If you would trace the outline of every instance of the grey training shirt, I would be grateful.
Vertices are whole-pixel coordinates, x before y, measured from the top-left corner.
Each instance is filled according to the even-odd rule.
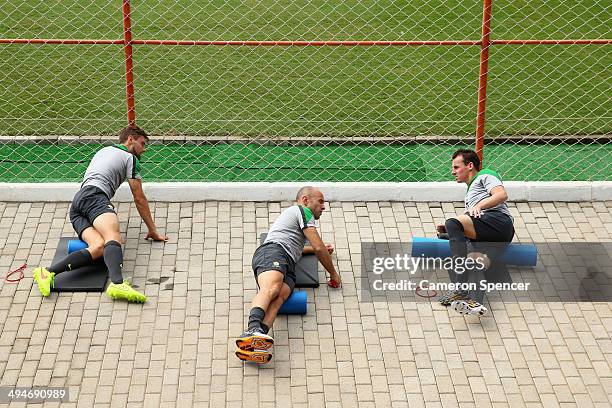
[[[80,187],[90,186],[94,186],[99,188],[111,199],[114,195],[121,184],[127,179],[142,179],[140,172],[140,164],[136,156],[129,152],[125,146],[121,145],[115,145],[102,148],[96,153],[92,159],[85,173],[83,182]]]
[[[488,169],[481,169],[468,186],[468,189],[465,196],[465,208],[466,214],[471,207],[472,207],[483,200],[490,197],[492,189],[498,186],[502,186],[503,184],[499,175],[495,171]],[[504,202],[494,207],[489,208],[482,211],[497,210],[503,212],[512,218],[509,210],[507,204]]]
[[[302,255],[306,239],[302,229],[309,227],[316,227],[316,222],[312,213],[307,207],[303,207],[298,205],[295,205],[283,211],[272,225],[264,243],[272,242],[281,245],[297,264]]]

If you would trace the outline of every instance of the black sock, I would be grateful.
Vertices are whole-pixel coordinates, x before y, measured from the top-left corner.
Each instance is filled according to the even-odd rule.
[[[104,246],[103,257],[106,265],[108,269],[110,278],[113,283],[118,284],[123,283],[122,270],[122,266],[123,258],[121,246],[118,242],[114,241],[108,241]]]
[[[66,271],[73,270],[92,263],[93,261],[90,252],[86,249],[81,249],[81,250],[71,253],[46,269],[50,272],[56,273],[60,273]]]
[[[262,308],[258,307],[253,307],[250,312],[249,315],[248,330],[251,330],[257,328],[261,328],[262,322],[265,316],[265,312]]]
[[[449,240],[451,255],[455,263],[463,265],[467,256],[467,241],[465,235],[463,226],[459,220],[451,218],[445,221],[445,225]],[[461,272],[465,272],[456,267],[451,271],[449,271],[449,276],[451,277],[451,281],[457,283],[463,283],[467,282],[467,274]],[[458,260],[458,258],[463,258],[462,260]]]
[[[451,256],[456,257],[467,257],[467,243],[463,226],[459,220],[452,218],[446,221],[445,225],[448,236],[450,242],[449,243],[451,251]]]
[[[270,329],[270,327],[266,325],[266,324],[262,322],[260,325],[261,329],[262,329],[263,333],[268,334],[268,333]]]

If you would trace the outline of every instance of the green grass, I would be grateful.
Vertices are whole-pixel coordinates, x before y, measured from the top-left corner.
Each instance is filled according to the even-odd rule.
[[[388,181],[392,182],[443,181],[451,180],[449,158],[455,148],[451,146],[427,145],[386,145],[362,146],[340,145],[318,146],[273,146],[254,144],[219,144],[215,145],[152,145],[143,157],[142,164],[144,181]],[[487,148],[485,165],[498,171],[505,180],[567,181],[572,180],[612,180],[612,172],[608,159],[612,156],[612,145],[492,145]],[[36,182],[81,181],[89,161],[100,145],[63,145],[43,144],[7,145],[0,145],[0,182]]]
[[[479,47],[341,48],[284,48],[135,46],[136,107],[139,124],[153,134],[210,135],[236,135],[254,137],[294,136],[341,136],[473,135],[475,126]],[[133,38],[216,40],[359,40],[363,39],[410,40],[478,39],[480,35],[481,2],[429,1],[328,2],[324,1],[262,2],[253,0],[208,2],[133,0]],[[0,45],[0,135],[114,135],[125,122],[122,46]],[[610,133],[611,46],[496,46],[491,51],[487,135],[581,135]],[[9,0],[0,9],[0,37],[85,38],[122,38],[120,1],[104,2]],[[605,1],[494,1],[493,38],[612,38]]]

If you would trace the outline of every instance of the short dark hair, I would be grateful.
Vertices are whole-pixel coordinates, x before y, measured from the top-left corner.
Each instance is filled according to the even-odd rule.
[[[475,151],[470,149],[459,149],[453,153],[452,157],[453,161],[457,156],[462,156],[464,165],[468,165],[469,162],[473,163],[476,170],[480,170],[481,163],[480,159]]]
[[[316,189],[314,187],[310,186],[304,186],[299,189],[296,195],[296,201],[297,201],[303,196],[309,196],[309,198]]]
[[[149,137],[144,130],[143,130],[137,126],[129,126],[123,129],[122,129],[119,135],[119,143],[125,143],[127,140],[130,135],[136,139],[137,139],[141,137],[144,137],[147,142],[149,141]]]

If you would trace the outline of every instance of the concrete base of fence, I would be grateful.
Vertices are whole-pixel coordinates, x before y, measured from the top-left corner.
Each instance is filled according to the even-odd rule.
[[[433,202],[463,201],[466,185],[452,182],[388,183],[370,183],[316,182],[243,183],[221,182],[208,183],[190,182],[176,182],[172,183],[144,183],[144,189],[149,201],[175,202],[198,201],[293,201],[299,187],[309,184],[319,187],[324,193],[327,201],[400,201]],[[612,181],[582,182],[517,182],[509,181],[504,183],[512,202],[537,201],[575,202],[612,200]],[[11,202],[70,202],[81,184],[75,183],[0,183],[0,201]],[[128,185],[123,184],[112,201],[123,202],[133,201]]]

